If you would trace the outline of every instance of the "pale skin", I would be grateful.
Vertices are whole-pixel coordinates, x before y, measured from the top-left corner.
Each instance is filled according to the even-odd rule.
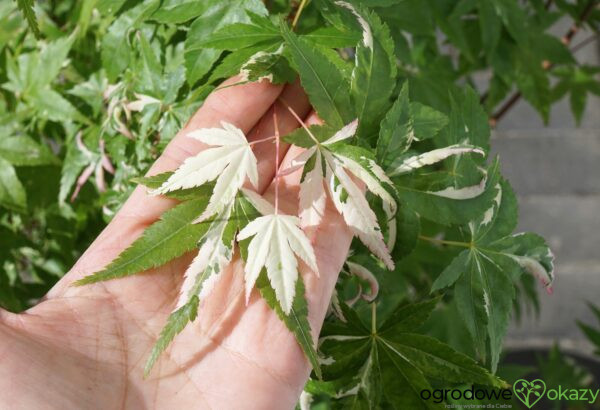
[[[159,361],[148,378],[143,379],[143,366],[158,335],[175,305],[185,269],[193,257],[192,253],[143,274],[82,287],[74,287],[72,282],[103,268],[176,202],[163,197],[149,197],[144,187],[138,187],[115,217],[72,268],[37,306],[17,315],[0,310],[0,408],[19,409],[49,408],[66,409],[293,409],[310,372],[310,367],[294,337],[254,290],[247,306],[244,297],[243,267],[237,252],[231,265],[224,271],[212,292],[201,303],[197,319],[183,331]],[[222,119],[244,130],[250,142],[274,136],[274,108],[282,135],[300,126],[288,110],[286,104],[308,122],[317,121],[299,84],[277,87],[264,81],[220,89],[212,94],[154,164],[148,175],[174,170],[186,158],[207,147],[184,135],[194,129],[218,126]],[[309,319],[315,341],[323,322],[337,278],[348,252],[352,236],[329,199],[321,226],[305,230],[315,249],[320,277],[300,264],[307,291]],[[275,145],[271,140],[255,144],[254,149],[259,162],[260,184],[258,191],[274,203]],[[295,172],[279,179],[279,207],[283,212],[297,214],[299,173]],[[280,148],[281,170],[299,151],[282,143]],[[232,84],[239,80],[233,78],[227,81]]]

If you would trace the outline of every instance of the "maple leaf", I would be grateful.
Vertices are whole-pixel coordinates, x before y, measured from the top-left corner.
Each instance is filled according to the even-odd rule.
[[[192,157],[187,158],[179,168],[157,189],[150,192],[153,196],[177,190],[198,187],[210,181],[216,180],[213,193],[206,208],[202,214],[195,222],[200,222],[221,211],[232,202],[247,176],[253,186],[257,187],[258,179],[257,160],[243,132],[232,124],[222,121],[222,128],[210,128],[193,131],[187,136],[217,148],[209,148]]]
[[[199,250],[197,255],[189,266],[184,275],[185,279],[182,285],[179,299],[175,309],[179,309],[190,301],[192,297],[197,296],[201,298],[209,293],[218,276],[231,261],[233,254],[234,239],[237,226],[235,219],[231,218],[234,204],[230,204],[225,210],[214,218],[209,228],[199,242]]]
[[[269,279],[284,313],[289,315],[295,295],[295,286],[298,278],[297,261],[294,254],[300,257],[318,276],[318,269],[313,248],[309,240],[299,226],[300,222],[298,217],[277,213],[265,200],[257,201],[258,195],[245,190],[244,192],[253,204],[264,215],[247,224],[237,235],[238,241],[253,237],[248,247],[248,255],[245,266],[246,300],[248,300],[251,292],[264,266]]]
[[[397,204],[393,197],[383,186],[387,185],[392,189],[393,185],[383,170],[371,158],[368,150],[342,143],[354,135],[359,125],[357,119],[342,128],[331,137],[321,142],[307,129],[308,134],[313,138],[315,145],[302,153],[291,162],[290,171],[307,165],[309,160],[315,156],[315,167],[307,173],[300,186],[300,212],[303,226],[315,225],[320,222],[324,208],[324,200],[323,175],[336,208],[342,215],[346,223],[355,235],[378,257],[384,262],[389,269],[393,269],[394,265],[377,220],[376,214],[370,207],[363,189],[355,182],[355,178],[364,183],[366,189],[381,198],[388,221],[392,222],[397,209]]]

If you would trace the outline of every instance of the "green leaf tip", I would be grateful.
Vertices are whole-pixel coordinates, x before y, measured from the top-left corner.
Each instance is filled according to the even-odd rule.
[[[144,378],[148,377],[152,369],[159,357],[166,349],[176,336],[178,334],[183,330],[188,323],[194,321],[197,316],[199,302],[199,298],[197,296],[193,296],[188,303],[172,313],[169,317],[166,325],[161,332],[157,341],[153,348],[144,368]]]

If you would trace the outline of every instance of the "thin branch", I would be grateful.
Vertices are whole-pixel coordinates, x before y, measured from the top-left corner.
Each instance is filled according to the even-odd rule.
[[[277,111],[276,105],[273,105],[273,114],[275,137],[276,144],[275,161],[275,178],[274,176],[275,184],[275,214],[278,214],[279,196],[279,180],[278,176],[279,170],[279,163],[280,141],[280,136],[277,116],[276,109]]]
[[[597,40],[598,40],[599,36],[598,34],[595,34],[587,38],[571,48],[571,53],[575,53],[580,50],[580,49]]]
[[[565,45],[569,45],[575,35],[579,30],[583,24],[589,17],[593,12],[597,2],[597,0],[590,0],[585,8],[580,15],[578,20],[571,27],[562,39],[562,41]]]
[[[563,36],[561,41],[568,46],[585,21],[588,19],[596,6],[597,0],[590,0],[585,8],[580,15],[576,22],[572,25],[564,36]],[[520,99],[522,94],[518,91],[510,97],[499,109],[496,113],[494,113],[490,119],[490,124],[493,128],[497,123]],[[544,70],[550,70],[553,66],[553,64],[548,62],[544,62]],[[482,98],[484,101],[487,96],[487,92]]]
[[[289,104],[282,99],[278,97],[278,101],[285,105],[292,115],[297,121],[300,124],[315,143],[317,145],[321,144],[311,131],[306,124],[293,109]]]
[[[418,239],[425,241],[439,245],[444,245],[461,247],[470,248],[471,244],[465,242],[453,241],[439,239],[422,235],[419,235]]]
[[[293,20],[292,25],[292,30],[295,29],[303,10],[307,2],[307,0],[302,0],[298,8]]]

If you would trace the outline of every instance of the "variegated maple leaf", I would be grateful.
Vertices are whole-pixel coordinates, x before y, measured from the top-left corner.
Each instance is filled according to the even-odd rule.
[[[384,262],[389,269],[393,269],[394,264],[385,241],[375,213],[370,207],[359,181],[363,183],[367,190],[380,197],[389,220],[393,220],[397,207],[396,201],[383,185],[394,186],[381,168],[372,160],[367,157],[365,151],[357,147],[338,143],[342,142],[355,134],[358,124],[356,120],[342,128],[331,137],[323,142],[319,142],[313,135],[315,145],[305,151],[292,161],[291,170],[302,168],[314,155],[315,159],[314,168],[308,172],[301,183],[300,192],[300,215],[303,226],[317,225],[321,220],[325,205],[325,194],[324,177],[336,208],[342,215],[346,223],[356,236],[378,257]]]
[[[250,191],[244,190],[246,196],[263,216],[252,221],[241,230],[237,236],[238,241],[252,237],[248,249],[248,255],[245,265],[246,299],[248,300],[251,292],[261,271],[265,267],[269,280],[282,309],[286,315],[290,313],[295,294],[295,287],[298,276],[297,261],[295,255],[299,256],[318,276],[318,269],[313,248],[309,240],[299,226],[299,218],[279,213],[266,201],[257,194]]]
[[[198,140],[216,148],[209,148],[192,157],[187,158],[179,168],[157,189],[151,191],[151,195],[158,195],[181,189],[197,187],[216,179],[216,183],[213,192],[206,209],[195,222],[200,222],[221,211],[232,202],[247,177],[256,188],[258,181],[257,160],[243,132],[232,124],[222,121],[222,128],[214,128],[200,129],[190,132],[187,136]]]
[[[179,300],[176,306],[176,310],[188,303],[192,297],[197,296],[201,299],[210,292],[218,276],[231,261],[233,254],[233,250],[236,230],[237,226],[235,220],[231,219],[233,208],[233,202],[213,219],[209,228],[199,241],[199,250],[197,255],[191,263],[184,275],[185,278],[181,288]]]

